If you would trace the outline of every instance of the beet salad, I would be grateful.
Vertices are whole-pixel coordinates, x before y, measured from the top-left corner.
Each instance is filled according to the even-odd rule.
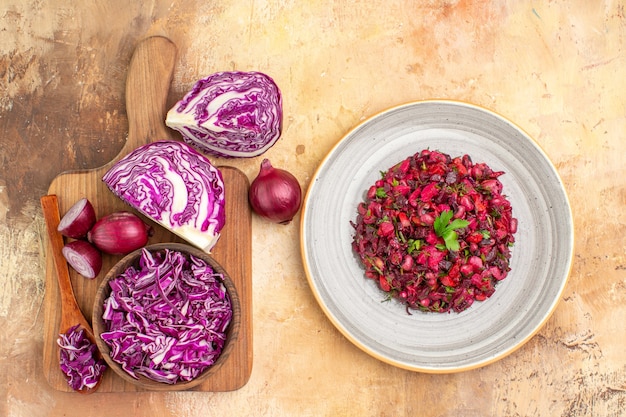
[[[351,223],[355,231],[352,244],[365,269],[365,276],[376,281],[388,299],[396,299],[406,304],[407,311],[416,310],[431,312],[461,312],[477,301],[484,301],[493,294],[499,281],[504,280],[511,269],[509,263],[518,221],[512,215],[511,204],[503,193],[502,183],[498,179],[505,172],[492,170],[486,163],[473,163],[470,156],[454,157],[438,151],[423,150],[388,169],[367,191],[365,200],[358,205],[356,220]]]

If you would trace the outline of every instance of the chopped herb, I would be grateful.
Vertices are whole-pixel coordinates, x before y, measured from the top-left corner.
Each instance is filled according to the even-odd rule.
[[[462,229],[468,226],[469,222],[463,219],[454,219],[451,223],[450,221],[453,216],[453,212],[449,210],[442,212],[435,220],[433,225],[437,236],[442,237],[444,240],[446,248],[452,251],[459,251],[458,235],[455,230]]]
[[[413,252],[419,251],[422,242],[418,239],[414,240],[415,239],[409,239],[407,242],[408,246],[407,247],[407,252],[410,256]]]

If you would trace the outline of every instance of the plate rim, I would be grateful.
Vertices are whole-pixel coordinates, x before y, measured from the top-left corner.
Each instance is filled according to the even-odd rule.
[[[300,235],[300,254],[308,284],[318,304],[327,318],[339,332],[355,346],[372,357],[401,369],[432,374],[447,374],[467,371],[483,367],[498,361],[520,349],[541,330],[552,316],[560,303],[572,271],[575,248],[575,232],[572,209],[562,178],[551,160],[540,144],[527,132],[517,124],[498,112],[477,104],[455,99],[425,99],[405,102],[385,108],[365,118],[346,131],[328,151],[320,161],[311,177],[303,199],[299,229]],[[307,216],[308,203],[318,178],[340,146],[357,131],[372,121],[385,115],[404,108],[428,104],[438,104],[458,106],[474,109],[492,116],[518,130],[541,155],[552,170],[564,195],[566,205],[565,209],[568,214],[568,221],[570,225],[568,238],[567,267],[564,271],[565,275],[550,305],[541,319],[528,334],[512,346],[499,352],[494,355],[467,365],[455,366],[418,366],[390,358],[371,349],[352,335],[330,310],[322,298],[318,290],[307,260],[305,232]]]

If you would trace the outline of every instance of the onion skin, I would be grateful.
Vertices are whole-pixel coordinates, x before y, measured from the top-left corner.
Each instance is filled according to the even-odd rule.
[[[86,237],[89,231],[96,222],[96,218],[95,211],[91,203],[85,197],[79,200],[68,210],[59,223],[57,230],[64,236],[75,239],[81,239]]]
[[[62,253],[69,265],[81,275],[88,279],[93,279],[100,273],[102,266],[102,257],[100,252],[90,243],[84,240],[75,240],[67,243],[62,249]]]
[[[88,234],[88,240],[104,253],[115,255],[124,255],[129,253],[146,245],[152,233],[152,228],[146,224],[135,214],[125,211],[121,211],[112,213],[98,220]]]
[[[273,167],[268,159],[263,159],[259,173],[250,186],[248,195],[250,204],[255,213],[266,219],[279,224],[289,224],[300,208],[302,199],[301,188],[298,181],[292,174],[285,170]]]

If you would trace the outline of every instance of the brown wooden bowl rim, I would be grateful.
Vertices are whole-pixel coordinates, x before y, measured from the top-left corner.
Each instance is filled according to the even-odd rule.
[[[235,286],[229,274],[211,255],[195,247],[182,243],[175,243],[160,243],[149,245],[134,251],[125,256],[109,270],[97,289],[94,301],[92,317],[92,326],[97,345],[107,365],[119,376],[124,380],[132,384],[149,390],[172,391],[187,390],[200,384],[219,370],[228,357],[239,337],[241,310],[240,300]],[[104,324],[102,319],[104,299],[110,294],[109,281],[137,261],[144,248],[152,253],[168,249],[195,256],[208,262],[215,271],[223,276],[223,282],[229,295],[233,312],[231,321],[226,331],[226,341],[221,353],[215,363],[205,370],[196,378],[190,381],[180,382],[173,384],[169,384],[152,380],[146,377],[140,376],[137,380],[129,374],[116,362],[110,358],[110,349],[100,336],[104,329]]]

